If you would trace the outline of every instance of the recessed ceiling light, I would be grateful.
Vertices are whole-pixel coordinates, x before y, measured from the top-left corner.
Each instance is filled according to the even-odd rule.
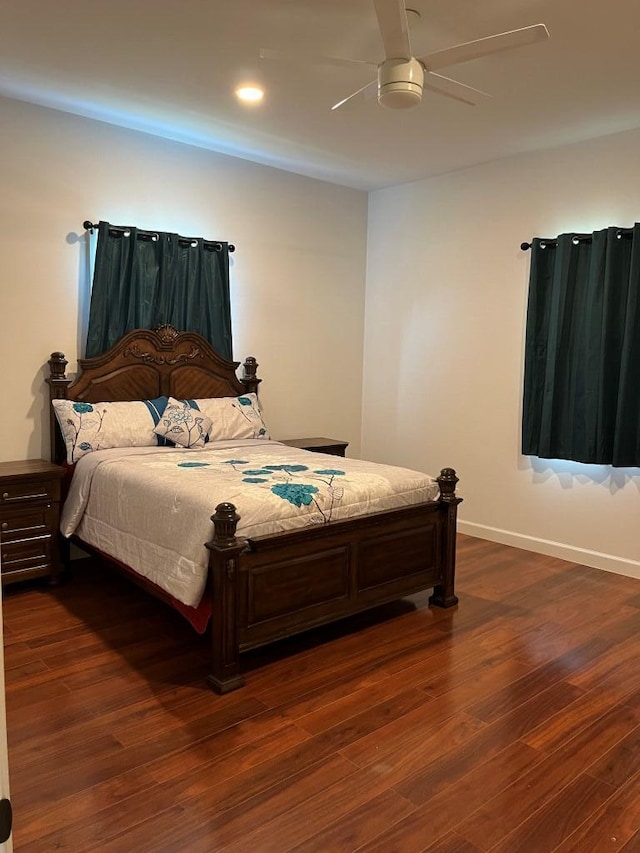
[[[263,89],[257,86],[249,85],[243,85],[236,88],[235,93],[238,99],[246,103],[258,103],[263,99],[264,93]]]

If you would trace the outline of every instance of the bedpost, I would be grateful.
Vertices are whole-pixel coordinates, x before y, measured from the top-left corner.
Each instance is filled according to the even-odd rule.
[[[239,671],[239,580],[239,556],[245,546],[244,541],[236,538],[236,527],[240,518],[233,503],[221,503],[216,506],[214,515],[210,517],[214,526],[214,537],[206,546],[210,551],[209,560],[212,603],[211,630],[212,654],[212,671],[206,680],[218,694],[224,694],[242,686],[245,682]]]
[[[439,500],[442,511],[445,515],[443,522],[443,531],[442,554],[443,563],[442,582],[434,587],[433,595],[429,598],[429,603],[445,608],[454,606],[458,603],[458,599],[454,592],[455,584],[456,534],[457,505],[463,500],[455,495],[455,491],[458,480],[455,470],[451,468],[444,468],[437,479],[440,489],[440,496]]]
[[[60,463],[67,457],[61,434],[58,430],[54,411],[50,401],[57,399],[66,399],[68,387],[72,380],[66,377],[65,371],[68,363],[63,352],[53,352],[48,362],[49,368],[49,375],[46,380],[50,390],[49,395],[50,453],[52,461]]]
[[[248,356],[243,363],[243,375],[240,379],[240,381],[245,387],[247,393],[257,393],[258,387],[262,380],[257,377],[257,368],[259,366],[254,356]]]

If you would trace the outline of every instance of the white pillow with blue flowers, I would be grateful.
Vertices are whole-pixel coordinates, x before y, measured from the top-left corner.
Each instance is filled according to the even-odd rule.
[[[168,403],[154,431],[158,435],[168,439],[175,443],[187,448],[203,446],[212,425],[211,420],[201,411],[191,406],[188,402],[169,397]]]
[[[68,463],[73,464],[86,454],[97,450],[118,447],[129,447],[152,446],[157,444],[157,439],[154,433],[154,422],[148,407],[144,401],[89,403],[56,398],[52,403],[66,446]]]
[[[209,441],[217,441],[237,439],[264,439],[269,440],[270,436],[264,422],[256,393],[248,393],[237,397],[230,397],[199,399],[194,400],[200,411],[206,415],[212,422],[212,426],[209,432]]]

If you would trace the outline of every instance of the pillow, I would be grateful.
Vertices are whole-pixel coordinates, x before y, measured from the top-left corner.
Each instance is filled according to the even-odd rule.
[[[204,446],[207,435],[212,425],[211,420],[197,408],[192,406],[187,402],[170,397],[158,424],[153,430],[156,434],[170,440],[187,448]]]
[[[227,397],[203,399],[197,399],[193,401],[201,412],[207,416],[212,422],[212,427],[209,433],[209,441],[215,441],[237,439],[270,439],[269,435],[264,422],[256,393],[248,393],[237,397]]]
[[[52,403],[66,446],[68,463],[73,464],[86,454],[99,449],[119,447],[131,447],[152,446],[157,444],[157,439],[154,433],[154,422],[146,403],[142,401],[90,403],[59,399],[54,399]]]
[[[144,401],[150,412],[153,421],[154,427],[158,425],[166,407],[169,399],[167,396],[160,396],[154,399]],[[174,442],[156,434],[156,439],[158,446],[175,446]]]

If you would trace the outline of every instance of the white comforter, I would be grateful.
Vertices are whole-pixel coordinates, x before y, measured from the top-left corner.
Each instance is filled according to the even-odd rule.
[[[78,460],[61,519],[61,532],[67,537],[75,533],[83,540],[124,563],[188,606],[197,606],[203,594],[207,575],[208,551],[203,544],[213,538],[210,517],[219,502],[232,502],[241,516],[237,535],[247,537],[279,532],[386,509],[396,508],[436,499],[440,490],[432,477],[407,469],[303,451],[275,442],[259,440],[208,443],[203,449],[161,448],[129,448],[95,451]]]

